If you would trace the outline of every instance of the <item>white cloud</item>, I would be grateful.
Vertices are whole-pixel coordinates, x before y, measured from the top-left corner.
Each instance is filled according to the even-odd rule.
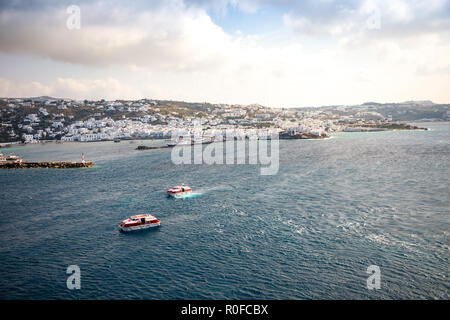
[[[37,81],[33,81],[26,83],[20,83],[4,78],[0,78],[0,97],[20,97],[40,95],[46,95],[51,92],[50,88]]]
[[[118,17],[115,10],[99,13],[100,8],[87,4],[81,7],[82,26],[80,30],[70,30],[65,27],[66,12],[61,8],[45,11],[31,12],[3,11],[0,17],[0,36],[3,40],[0,44],[0,51],[11,54],[28,54],[46,57],[59,61],[90,65],[103,65],[130,64],[160,68],[187,69],[197,69],[214,64],[216,59],[222,55],[221,51],[230,40],[228,35],[215,25],[204,11],[198,9],[162,8],[152,11],[122,13]],[[96,21],[96,16],[103,16],[106,20]],[[134,18],[125,18],[129,15]]]
[[[29,55],[54,61],[54,68],[48,72],[53,75],[53,80],[46,79],[30,70],[29,80],[15,81],[0,79],[0,95],[7,96],[49,95],[78,98],[137,98],[144,97],[232,103],[259,103],[275,106],[295,106],[349,103],[358,103],[367,100],[392,101],[409,100],[415,97],[443,101],[450,99],[448,76],[445,72],[436,72],[450,65],[450,42],[442,18],[431,19],[425,22],[425,18],[437,14],[448,1],[434,0],[427,6],[425,1],[382,0],[378,1],[345,2],[323,1],[318,6],[324,10],[315,10],[310,1],[291,3],[284,1],[279,5],[289,9],[284,17],[285,26],[296,31],[283,44],[268,42],[265,34],[248,35],[241,33],[228,34],[212,21],[202,5],[190,6],[176,0],[167,5],[138,10],[134,7],[111,7],[102,2],[81,2],[82,26],[80,30],[68,30],[65,23],[67,16],[64,8],[47,7],[30,11],[6,9],[0,12],[0,52],[13,55]],[[237,6],[245,12],[256,12],[265,1],[236,2],[223,0],[216,3],[219,9],[227,5]],[[378,31],[368,28],[366,21],[375,9],[381,11],[381,27]],[[79,67],[79,75],[60,75],[65,63]]]
[[[132,87],[114,78],[96,79],[87,79],[57,78],[56,80],[45,83],[37,81],[24,82],[22,81],[14,81],[0,77],[0,96],[5,97],[15,97],[44,96],[42,95],[64,98],[87,99],[94,99],[102,97],[106,99],[137,99],[145,96],[140,90],[141,88]],[[157,94],[158,88],[149,86],[145,86],[141,89],[148,89],[146,94]]]
[[[320,2],[314,6],[309,1],[303,2],[303,6],[293,7],[284,17],[285,25],[303,33],[311,33],[315,35],[324,35],[343,36],[367,31],[367,20],[375,14],[379,15],[381,24],[380,29],[376,34],[380,36],[400,38],[408,36],[432,32],[449,31],[450,25],[448,8],[450,5],[448,0],[434,0],[430,1],[418,0],[411,1],[403,0],[362,0],[364,1]],[[366,32],[365,36],[369,37],[374,35]],[[313,10],[314,7],[321,10]]]

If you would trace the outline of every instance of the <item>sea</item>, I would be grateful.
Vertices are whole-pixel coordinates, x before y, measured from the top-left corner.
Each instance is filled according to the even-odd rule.
[[[162,145],[166,141],[156,140],[79,143],[53,143],[19,146],[0,150],[4,154],[15,153],[30,161],[80,161],[82,152],[96,167],[81,169],[20,169],[0,170],[0,299],[414,299],[449,299],[450,234],[450,122],[415,124],[431,130],[357,133],[334,133],[329,140],[280,140],[279,145],[279,169],[276,175],[261,175],[259,164],[174,164],[171,160],[171,149],[135,150],[138,145]],[[130,216],[149,212],[161,220],[161,227],[127,234],[119,231],[118,224]],[[191,196],[174,199],[166,197],[165,190],[182,183],[194,188]],[[80,289],[70,289],[68,266],[79,266]],[[373,265],[379,271],[373,279]]]

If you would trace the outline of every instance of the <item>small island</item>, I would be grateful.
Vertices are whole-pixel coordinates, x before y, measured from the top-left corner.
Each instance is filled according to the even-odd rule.
[[[404,123],[385,122],[379,123],[367,123],[362,122],[349,125],[345,128],[344,132],[367,132],[386,131],[409,130],[422,130],[426,131],[429,128],[420,127]]]

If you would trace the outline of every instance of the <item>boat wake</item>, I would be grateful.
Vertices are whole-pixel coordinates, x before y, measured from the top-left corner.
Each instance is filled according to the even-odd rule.
[[[177,194],[173,196],[176,199],[189,199],[199,197],[203,195],[203,193],[191,193],[187,194]]]

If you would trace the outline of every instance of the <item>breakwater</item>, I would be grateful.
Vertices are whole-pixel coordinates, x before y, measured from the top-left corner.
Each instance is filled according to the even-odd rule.
[[[309,133],[299,133],[291,134],[283,132],[279,135],[279,139],[288,139],[286,140],[293,139],[323,139],[328,138],[330,137],[326,134],[316,135]]]
[[[94,165],[93,161],[77,162],[10,162],[6,161],[8,162],[0,163],[0,169],[11,169],[34,168],[60,168],[64,169],[71,168],[82,168],[93,167]]]
[[[164,146],[145,146],[141,145],[139,146],[134,150],[149,150],[158,149],[169,148],[169,146],[168,145]]]

